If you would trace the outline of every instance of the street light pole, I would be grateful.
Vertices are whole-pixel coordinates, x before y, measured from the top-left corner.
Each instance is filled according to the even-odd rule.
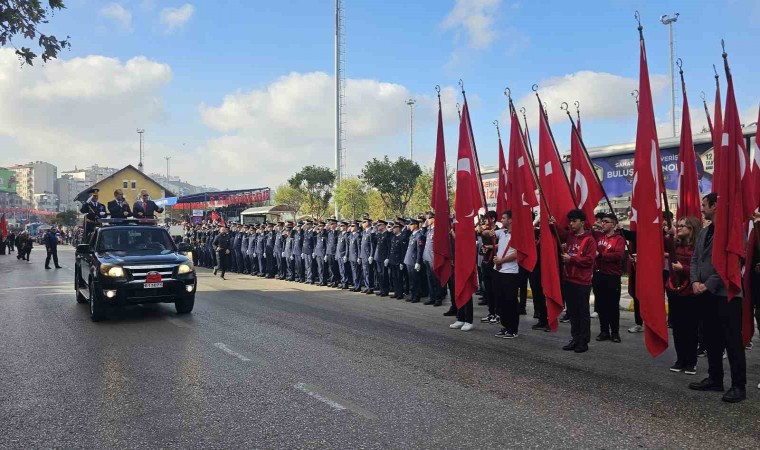
[[[413,160],[413,134],[414,130],[413,126],[414,124],[413,120],[414,116],[413,114],[414,106],[417,102],[413,99],[410,99],[405,102],[410,108],[410,160],[414,161]]]
[[[169,184],[169,180],[170,182],[169,175],[169,162],[171,158],[170,156],[165,156],[166,164],[166,181],[167,187]],[[169,210],[169,218],[171,222],[171,210]],[[166,209],[170,208],[167,204]],[[167,198],[166,193],[166,191],[164,197]]]
[[[666,15],[662,15],[660,19],[661,23],[669,27],[669,38],[670,60],[669,64],[670,68],[671,96],[671,112],[673,136],[674,138],[676,135],[675,98],[674,64],[674,54],[673,31],[673,25],[677,20],[680,14],[675,12],[672,16]]]

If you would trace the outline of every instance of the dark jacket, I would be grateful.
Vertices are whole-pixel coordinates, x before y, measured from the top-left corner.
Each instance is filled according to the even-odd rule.
[[[375,233],[376,237],[376,241],[373,258],[377,261],[382,262],[386,259],[390,259],[389,258],[391,247],[391,242],[393,235],[391,232],[387,230],[381,233]]]
[[[139,200],[134,203],[132,210],[135,217],[142,218],[155,218],[155,212],[161,213],[165,210],[157,206],[153,200],[149,200],[144,204],[143,200]]]
[[[214,247],[219,251],[229,250],[231,245],[231,238],[229,233],[221,234],[217,235],[213,242]]]
[[[714,230],[714,225],[712,224],[701,230],[694,247],[694,252],[691,259],[690,274],[691,283],[698,282],[703,283],[712,295],[727,297],[728,293],[727,288],[713,266],[712,261]]]
[[[124,218],[132,216],[132,212],[129,205],[126,201],[121,202],[121,206],[116,200],[111,200],[107,205],[108,212],[111,218]]]

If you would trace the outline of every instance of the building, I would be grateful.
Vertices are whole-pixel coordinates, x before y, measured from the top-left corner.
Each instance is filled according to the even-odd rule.
[[[42,193],[33,195],[33,201],[34,209],[39,211],[54,212],[58,212],[59,200],[58,195],[52,192],[46,192]]]
[[[113,192],[117,189],[121,189],[124,194],[125,200],[132,204],[139,198],[140,191],[143,189],[147,190],[153,200],[161,198],[174,196],[173,193],[157,182],[130,164],[109,176],[99,181],[84,188],[74,199],[74,201],[85,202],[89,196],[88,191],[91,189],[96,188],[100,190],[100,202],[106,204],[113,199]]]
[[[33,204],[35,194],[55,193],[55,188],[57,176],[57,167],[49,163],[41,161],[36,161],[25,164],[8,167],[15,172],[16,180],[16,193],[22,198]]]
[[[64,175],[56,180],[56,190],[59,200],[58,210],[61,211],[73,210],[78,211],[80,206],[79,202],[75,202],[75,197],[89,185],[82,179],[77,179],[65,172]]]
[[[76,180],[80,180],[84,182],[85,186],[90,186],[116,173],[119,169],[107,167],[102,167],[95,164],[92,166],[80,169],[75,167],[75,170],[63,171],[61,174],[61,178],[68,176]]]
[[[171,176],[167,179],[166,175],[157,174],[152,172],[149,176],[159,183],[163,185],[177,196],[179,197],[206,192],[215,191],[219,191],[216,188],[204,186],[197,186],[181,180],[179,176]]]

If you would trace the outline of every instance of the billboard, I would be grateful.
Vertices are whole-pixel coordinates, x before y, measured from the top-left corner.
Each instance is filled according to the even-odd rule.
[[[4,168],[0,168],[0,192],[16,193],[16,176],[14,171]]]

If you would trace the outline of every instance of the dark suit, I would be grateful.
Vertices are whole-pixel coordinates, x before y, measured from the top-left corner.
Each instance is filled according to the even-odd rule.
[[[80,209],[81,213],[85,214],[85,239],[89,241],[89,236],[99,224],[99,220],[106,217],[106,209],[104,205],[98,202],[94,203],[90,202],[85,202]]]
[[[148,200],[146,203],[141,200],[137,200],[134,204],[132,209],[135,217],[142,218],[155,218],[155,212],[163,213],[164,209],[157,206],[153,200]]]
[[[129,205],[126,201],[122,201],[120,205],[117,200],[113,200],[107,203],[108,212],[111,218],[126,218],[132,216],[132,212]]]
[[[389,281],[386,268],[385,261],[389,259],[391,244],[391,240],[393,236],[391,232],[387,230],[381,233],[379,232],[375,233],[376,237],[374,253],[373,257],[376,269],[376,283],[379,290],[379,295],[388,295],[389,287]]]
[[[738,297],[727,299],[728,293],[726,287],[715,270],[712,263],[714,225],[711,225],[701,231],[697,239],[691,261],[690,276],[692,283],[697,282],[703,283],[708,290],[697,296],[697,301],[700,308],[700,314],[704,324],[704,340],[708,355],[708,375],[715,383],[722,384],[724,375],[722,357],[725,348],[731,369],[732,387],[739,387],[744,390],[746,383],[746,367],[745,350],[742,340],[742,303],[741,292]]]

